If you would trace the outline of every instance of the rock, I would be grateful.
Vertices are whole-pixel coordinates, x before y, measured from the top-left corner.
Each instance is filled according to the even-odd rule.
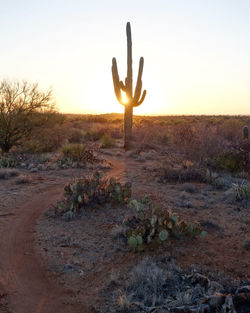
[[[223,304],[221,312],[224,313],[237,313],[234,306],[232,296],[230,293],[229,296],[228,294],[225,300],[225,303]]]
[[[189,199],[187,198],[189,197],[187,192],[186,191],[182,191],[180,194],[180,198],[183,200]]]
[[[198,284],[203,287],[207,288],[209,285],[209,279],[205,276],[199,273],[194,273],[191,278],[191,283],[194,284]]]
[[[21,168],[26,168],[26,163],[22,162],[20,165]]]
[[[95,167],[91,164],[90,163],[86,164],[85,168],[86,166],[86,170],[87,169],[93,170],[94,168]]]
[[[64,213],[62,217],[62,221],[63,220],[67,222],[71,221],[73,219],[74,215],[75,214],[71,211],[67,211],[69,212]]]
[[[194,184],[189,183],[185,183],[181,186],[181,190],[189,193],[193,193],[197,192],[197,190],[196,186],[192,185]]]
[[[235,294],[244,293],[248,293],[246,292],[250,293],[250,285],[244,285],[246,286],[242,286],[237,289]]]
[[[33,173],[34,173],[38,172],[38,168],[34,167],[35,168],[30,168],[30,172]]]
[[[226,296],[223,294],[219,293],[215,293],[215,294],[209,297],[208,296],[207,302],[212,309],[216,310],[216,308],[220,307],[224,304]]]
[[[29,170],[36,167],[35,166],[33,163],[32,164],[31,162],[28,166],[28,168]]]
[[[196,310],[195,312],[204,313],[210,313],[211,311],[210,306],[207,304],[201,304],[200,309],[199,307],[199,311]]]
[[[157,157],[157,152],[154,150],[150,150],[152,151],[145,152],[141,152],[140,155],[143,159],[150,160],[155,160]]]
[[[231,184],[231,181],[225,178],[221,177],[220,177],[216,179],[212,182],[212,184],[216,189],[220,190],[224,190],[230,188]]]
[[[73,270],[73,266],[70,264],[65,264],[63,268],[63,272],[66,273],[72,272]]]
[[[244,292],[238,294],[233,296],[233,303],[235,310],[235,312],[248,313],[249,313],[250,309],[250,297],[249,286],[244,286],[247,287],[248,291]]]
[[[126,151],[125,154],[126,157],[135,157],[136,155],[134,151],[132,150],[128,151]]]
[[[38,167],[37,165],[38,170],[45,171],[47,169],[46,165],[42,164],[38,164]]]
[[[231,188],[229,189],[223,193],[222,200],[223,201],[227,203],[234,203],[236,199],[235,190],[234,192],[233,188]]]
[[[193,208],[193,205],[191,201],[187,200],[186,200],[181,203],[181,207],[188,208]]]
[[[250,237],[249,237],[245,239],[244,244],[244,248],[248,251],[250,251]]]
[[[146,159],[144,157],[140,156],[139,155],[136,159],[137,161],[142,162],[146,162]]]
[[[211,295],[212,295],[216,292],[221,291],[223,290],[223,286],[217,282],[215,281],[209,281],[208,289],[208,293]],[[202,223],[201,224],[203,227]]]
[[[53,163],[50,165],[50,169],[53,170],[57,170],[58,168],[58,164],[57,163]]]

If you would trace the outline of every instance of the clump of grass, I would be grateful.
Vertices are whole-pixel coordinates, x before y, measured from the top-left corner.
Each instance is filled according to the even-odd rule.
[[[154,258],[145,257],[142,261],[132,268],[128,275],[122,275],[114,282],[119,289],[117,290],[112,289],[112,296],[110,296],[110,290],[112,286],[112,282],[108,285],[107,292],[108,301],[107,309],[103,312],[111,312],[110,308],[116,308],[115,312],[127,313],[132,312],[198,312],[203,305],[205,299],[212,295],[208,287],[210,283],[210,279],[201,274],[195,272],[189,273],[180,269],[171,261],[164,259],[158,261]],[[222,285],[218,284],[215,289],[214,294],[225,289]],[[222,297],[222,304],[225,300],[225,297]]]
[[[95,129],[88,131],[86,134],[86,138],[87,140],[96,141],[100,140],[102,137],[104,132],[102,131],[104,130],[98,129],[100,130],[96,129]]]
[[[0,179],[8,179],[12,177],[18,176],[19,175],[19,171],[15,169],[9,169],[5,168],[7,169],[0,169]]]
[[[106,133],[102,136],[101,141],[102,148],[110,148],[115,146],[115,139],[111,138],[112,137],[108,134]]]
[[[235,195],[236,202],[237,201],[248,200],[250,197],[250,185],[246,184],[245,181],[242,181],[242,183],[236,183],[232,184],[232,190],[234,191]]]
[[[3,156],[0,156],[0,168],[11,168],[16,166],[16,162],[14,158],[6,156],[1,155]]]
[[[71,129],[69,133],[68,138],[69,143],[85,143],[86,141],[86,133],[81,130],[81,129],[80,129],[75,128]]]

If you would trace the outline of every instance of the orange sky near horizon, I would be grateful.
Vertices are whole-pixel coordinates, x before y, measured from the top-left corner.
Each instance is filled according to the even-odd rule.
[[[114,95],[111,68],[112,57],[116,57],[120,79],[124,81],[126,74],[126,21],[131,22],[133,49],[133,79],[135,84],[137,77],[139,58],[144,56],[143,89],[147,89],[147,95],[143,104],[134,110],[134,114],[147,115],[203,114],[214,115],[224,114],[235,115],[250,115],[250,2],[246,0],[235,1],[231,0],[212,1],[194,0],[158,0],[157,5],[150,0],[124,1],[109,0],[102,2],[97,0],[87,1],[46,0],[42,2],[27,0],[21,1],[13,0],[2,5],[0,16],[0,35],[4,44],[1,49],[0,68],[1,68],[0,79],[24,79],[30,82],[38,82],[42,89],[53,87],[57,107],[61,112],[68,113],[96,114],[115,112],[123,113],[123,106],[119,104]]]

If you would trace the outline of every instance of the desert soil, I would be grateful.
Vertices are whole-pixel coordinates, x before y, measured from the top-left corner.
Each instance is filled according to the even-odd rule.
[[[132,181],[133,197],[139,197],[146,194],[166,208],[171,208],[186,220],[199,220],[209,235],[205,238],[172,240],[158,250],[135,254],[129,251],[124,243],[114,238],[119,226],[129,210],[124,207],[100,207],[87,210],[80,217],[68,222],[53,215],[53,207],[62,196],[64,186],[75,177],[91,174],[91,169],[73,169],[49,171],[40,171],[30,174],[33,180],[28,184],[15,184],[15,178],[0,181],[0,312],[25,313],[80,313],[96,312],[95,308],[102,305],[100,293],[109,277],[120,271],[127,271],[147,254],[174,258],[179,266],[186,268],[193,266],[202,269],[203,273],[216,273],[234,281],[246,281],[250,276],[250,251],[244,248],[244,242],[250,235],[250,217],[249,208],[227,202],[223,197],[225,191],[215,190],[207,184],[192,183],[196,190],[192,193],[184,191],[182,184],[161,184],[156,172],[164,156],[154,154],[138,158],[125,154],[121,148],[104,150],[103,154],[112,164],[112,168],[102,171],[109,177],[114,176],[122,182]],[[22,174],[28,170],[20,170]]]

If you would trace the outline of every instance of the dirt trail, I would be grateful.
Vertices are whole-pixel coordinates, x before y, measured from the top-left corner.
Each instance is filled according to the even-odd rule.
[[[36,195],[27,203],[19,203],[14,207],[9,209],[9,213],[13,213],[15,216],[8,216],[1,225],[0,238],[1,253],[0,266],[0,274],[1,284],[9,297],[9,311],[16,313],[40,313],[45,312],[49,313],[58,312],[70,312],[63,302],[65,291],[57,285],[55,281],[49,279],[37,255],[35,254],[33,245],[34,239],[34,229],[36,221],[43,212],[59,198],[61,194],[62,186],[57,186],[45,190],[41,193]]]
[[[83,304],[73,302],[74,296],[70,290],[65,290],[54,277],[50,277],[34,247],[35,231],[36,222],[43,213],[61,197],[64,184],[60,183],[53,186],[47,186],[38,193],[27,199],[20,199],[20,202],[6,209],[0,221],[0,296],[4,295],[8,295],[8,309],[0,305],[0,312],[23,313],[82,313],[87,311]],[[113,162],[113,168],[107,176],[116,176],[125,169],[120,163]]]

